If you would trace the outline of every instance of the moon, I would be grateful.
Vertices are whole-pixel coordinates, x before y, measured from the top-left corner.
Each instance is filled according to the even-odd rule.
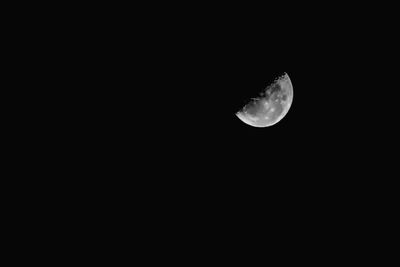
[[[293,101],[293,88],[292,83],[288,75],[286,75],[281,78],[277,79],[274,85],[279,85],[280,90],[276,92],[267,99],[262,99],[257,102],[257,107],[256,112],[252,113],[246,110],[237,113],[237,117],[242,121],[249,125],[256,127],[266,127],[274,125],[280,121],[285,117],[289,110]],[[286,96],[286,100],[283,100],[282,96]]]

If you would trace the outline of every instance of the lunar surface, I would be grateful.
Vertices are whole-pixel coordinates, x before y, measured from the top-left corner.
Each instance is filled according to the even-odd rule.
[[[284,77],[279,78],[272,84],[262,91],[263,96],[254,100],[241,111],[237,113],[237,117],[247,124],[256,127],[265,127],[273,125],[282,120],[288,112],[291,106],[293,99],[293,87],[289,78],[286,74]]]

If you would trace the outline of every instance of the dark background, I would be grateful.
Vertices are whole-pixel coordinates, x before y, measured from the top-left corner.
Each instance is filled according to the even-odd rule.
[[[392,91],[388,94],[387,84],[392,85],[393,34],[389,7],[312,5],[246,6],[230,4],[168,5],[153,4],[124,6],[97,3],[82,5],[36,7],[37,13],[24,6],[29,22],[14,21],[20,29],[10,41],[19,50],[10,69],[22,69],[13,86],[17,89],[28,83],[28,90],[19,90],[20,100],[34,107],[30,112],[15,110],[10,113],[22,114],[23,120],[15,122],[15,126],[22,127],[13,157],[31,163],[15,169],[41,176],[23,184],[28,192],[35,186],[46,192],[44,202],[58,205],[57,210],[73,206],[71,214],[82,213],[80,218],[100,218],[106,221],[128,222],[132,219],[144,229],[153,225],[155,235],[170,232],[159,229],[158,222],[163,221],[168,229],[183,228],[200,223],[209,226],[210,233],[202,225],[200,236],[218,232],[223,236],[234,238],[231,233],[236,222],[287,227],[287,234],[297,234],[300,239],[308,239],[307,230],[329,228],[328,234],[335,236],[367,226],[361,223],[375,218],[372,213],[388,216],[385,211],[393,201],[391,191],[394,175],[391,171],[395,158],[389,155],[397,150],[396,131],[390,128],[397,120],[385,118],[394,109]],[[290,111],[282,121],[272,127],[261,129],[251,127],[241,122],[235,115],[248,97],[259,91],[283,73],[288,73],[294,88],[294,99]]]

